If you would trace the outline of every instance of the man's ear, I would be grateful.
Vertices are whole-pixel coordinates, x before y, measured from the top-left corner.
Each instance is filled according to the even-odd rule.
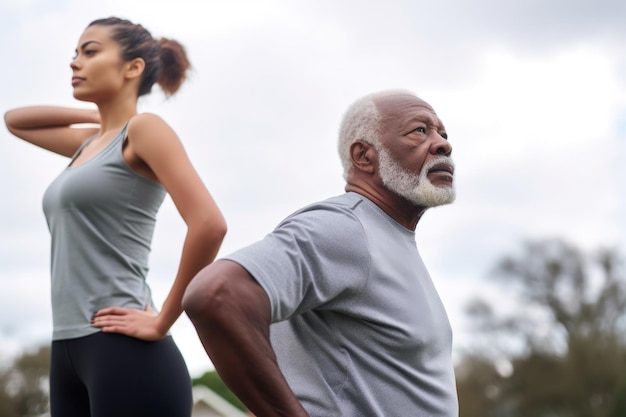
[[[362,141],[354,141],[350,147],[350,155],[353,167],[357,170],[372,174],[376,171],[377,157],[377,152],[373,145]]]
[[[145,68],[145,61],[141,58],[136,58],[126,63],[125,76],[127,79],[131,79],[136,78],[141,76]]]

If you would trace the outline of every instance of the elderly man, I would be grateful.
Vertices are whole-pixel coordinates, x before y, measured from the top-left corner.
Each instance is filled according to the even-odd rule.
[[[451,353],[452,333],[446,312],[416,248],[414,228],[427,208],[453,202],[455,194],[453,182],[454,166],[445,128],[431,106],[410,92],[388,91],[363,97],[349,108],[340,128],[339,149],[346,181],[346,194],[307,206],[287,218],[262,240],[206,267],[191,281],[184,298],[184,307],[194,324],[208,354],[224,381],[257,417],[274,416],[353,417],[447,417],[459,415]]]

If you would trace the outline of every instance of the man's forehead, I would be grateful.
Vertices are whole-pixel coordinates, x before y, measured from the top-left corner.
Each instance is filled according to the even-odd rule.
[[[418,112],[432,120],[432,122],[438,125],[442,125],[441,121],[436,114],[433,108],[428,103],[416,96],[409,94],[394,94],[396,95],[383,96],[375,98],[374,102],[382,117],[384,123],[398,123],[403,124],[406,120],[414,118]]]
[[[430,112],[435,113],[434,109],[428,103],[416,96],[409,94],[396,94],[392,95],[377,97],[373,100],[376,106],[383,117],[388,117],[399,116],[403,113],[412,109],[424,109]]]

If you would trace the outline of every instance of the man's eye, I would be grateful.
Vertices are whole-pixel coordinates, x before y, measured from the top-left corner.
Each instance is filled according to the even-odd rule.
[[[422,127],[424,126],[420,127],[419,127],[415,129],[416,132],[421,133],[426,133],[426,127]]]

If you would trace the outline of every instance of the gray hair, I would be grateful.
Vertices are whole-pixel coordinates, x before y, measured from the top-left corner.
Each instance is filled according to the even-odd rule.
[[[377,149],[381,146],[380,137],[380,128],[382,117],[375,103],[376,98],[398,95],[416,95],[410,91],[395,89],[372,93],[358,99],[348,108],[344,115],[339,129],[338,150],[343,168],[343,176],[346,180],[352,165],[350,151],[350,146],[356,141],[362,141],[371,144]]]

